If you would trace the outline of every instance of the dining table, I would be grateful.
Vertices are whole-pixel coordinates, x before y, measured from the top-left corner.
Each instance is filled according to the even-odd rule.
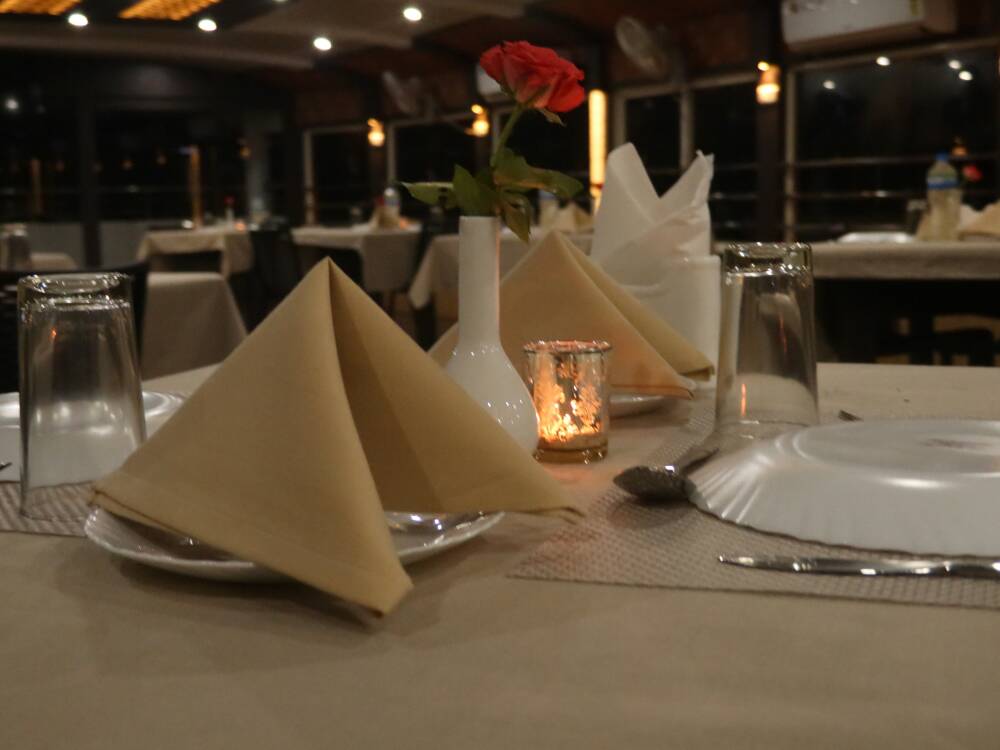
[[[247,337],[247,330],[229,283],[221,274],[210,272],[152,272],[148,275],[141,355],[141,369],[144,377],[151,378],[220,363]]]
[[[400,228],[379,228],[364,224],[339,227],[317,226],[303,226],[292,229],[293,239],[302,252],[302,248],[333,249],[347,249],[356,251],[361,258],[362,272],[362,287],[370,293],[393,292],[408,288],[415,271],[421,227],[416,223]]]
[[[219,253],[218,272],[225,277],[247,273],[254,267],[254,255],[249,232],[246,227],[238,223],[226,223],[187,229],[150,230],[144,235],[136,256],[138,260],[149,260],[151,269],[157,271],[178,270],[178,263],[184,262],[183,256],[195,253]],[[181,270],[191,270],[185,266],[181,266]]]
[[[455,294],[458,283],[459,234],[441,234],[432,239],[409,286],[408,297],[413,309],[425,308],[438,294]],[[547,233],[536,227],[532,233],[532,240],[530,244],[524,242],[505,226],[500,232],[499,253],[499,268],[501,278],[516,265]],[[589,253],[592,237],[591,231],[567,234],[572,241],[582,252]]]
[[[498,525],[467,544],[407,568],[416,586],[395,612],[383,618],[363,617],[335,600],[298,584],[238,584],[194,580],[116,560],[84,539],[16,533],[0,534],[0,666],[0,737],[10,749],[140,747],[149,750],[294,747],[407,748],[789,748],[996,748],[1000,728],[1000,610],[920,605],[817,596],[530,580],[509,575],[519,563],[564,524],[556,519],[508,514]],[[825,422],[844,409],[867,420],[924,417],[1000,419],[1000,379],[992,368],[819,364],[820,409]],[[648,414],[613,421],[608,458],[589,465],[548,465],[553,475],[586,507],[608,493],[611,478],[624,467],[643,462],[690,413],[684,402]],[[190,393],[213,371],[206,368],[146,382],[149,389]],[[695,402],[712,399],[711,389],[701,388]]]

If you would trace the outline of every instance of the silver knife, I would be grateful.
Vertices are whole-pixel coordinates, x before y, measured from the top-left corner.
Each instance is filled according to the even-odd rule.
[[[719,555],[719,561],[726,564],[747,568],[786,572],[818,574],[878,576],[947,576],[984,578],[1000,580],[1000,560],[977,559],[923,560],[884,558],[861,559],[814,557],[770,556],[741,556]]]

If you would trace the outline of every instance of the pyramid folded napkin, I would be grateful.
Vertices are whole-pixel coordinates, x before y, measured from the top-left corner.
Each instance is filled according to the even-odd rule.
[[[500,334],[505,351],[516,367],[523,361],[523,344],[540,339],[601,339],[609,341],[614,348],[609,380],[614,389],[632,392],[690,396],[690,386],[678,373],[698,377],[708,375],[712,366],[704,355],[627,293],[559,232],[551,232],[502,280],[500,291]],[[457,341],[458,333],[456,325],[435,344],[430,353],[441,364],[447,361]]]
[[[94,501],[111,512],[171,529],[383,613],[392,609],[412,585],[397,559],[383,511],[457,512],[506,510],[577,513],[556,482],[522,449],[341,271],[328,261],[317,265],[293,292],[146,443],[120,469],[96,483]]]
[[[1000,201],[986,206],[981,212],[973,212],[963,205],[963,220],[959,228],[959,234],[961,238],[988,237],[995,238],[1000,236]]]

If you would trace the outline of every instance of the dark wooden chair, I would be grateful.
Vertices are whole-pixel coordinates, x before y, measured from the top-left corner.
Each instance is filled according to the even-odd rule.
[[[17,306],[17,286],[20,279],[36,272],[28,270],[0,271],[0,392],[18,391],[19,386],[18,365],[19,361],[17,323],[18,319]],[[147,296],[149,265],[144,261],[115,267],[52,272],[45,272],[39,275],[58,275],[101,272],[120,272],[130,277],[132,284],[132,302],[137,348],[140,354],[142,350],[143,332]]]
[[[303,276],[319,262],[328,258],[358,286],[363,286],[363,259],[361,255],[356,249],[347,247],[332,247],[301,244],[296,244],[295,251],[299,265],[301,275]]]
[[[458,232],[458,217],[447,214],[440,210],[431,209],[422,226],[414,270],[415,274],[434,239],[438,236],[444,234],[453,234]],[[417,342],[423,349],[427,350],[434,344],[438,337],[437,326],[437,313],[433,297],[424,307],[412,311],[414,320],[415,338]]]
[[[254,257],[253,271],[257,290],[256,318],[249,327],[254,327],[292,291],[302,278],[294,243],[288,227],[252,230],[250,236]]]

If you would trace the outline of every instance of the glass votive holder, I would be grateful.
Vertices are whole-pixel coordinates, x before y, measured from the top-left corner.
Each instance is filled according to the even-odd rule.
[[[538,460],[565,463],[587,463],[602,459],[607,453],[609,425],[608,371],[611,345],[604,341],[554,341],[534,341],[525,345],[529,386],[539,422],[539,442],[535,455]]]

